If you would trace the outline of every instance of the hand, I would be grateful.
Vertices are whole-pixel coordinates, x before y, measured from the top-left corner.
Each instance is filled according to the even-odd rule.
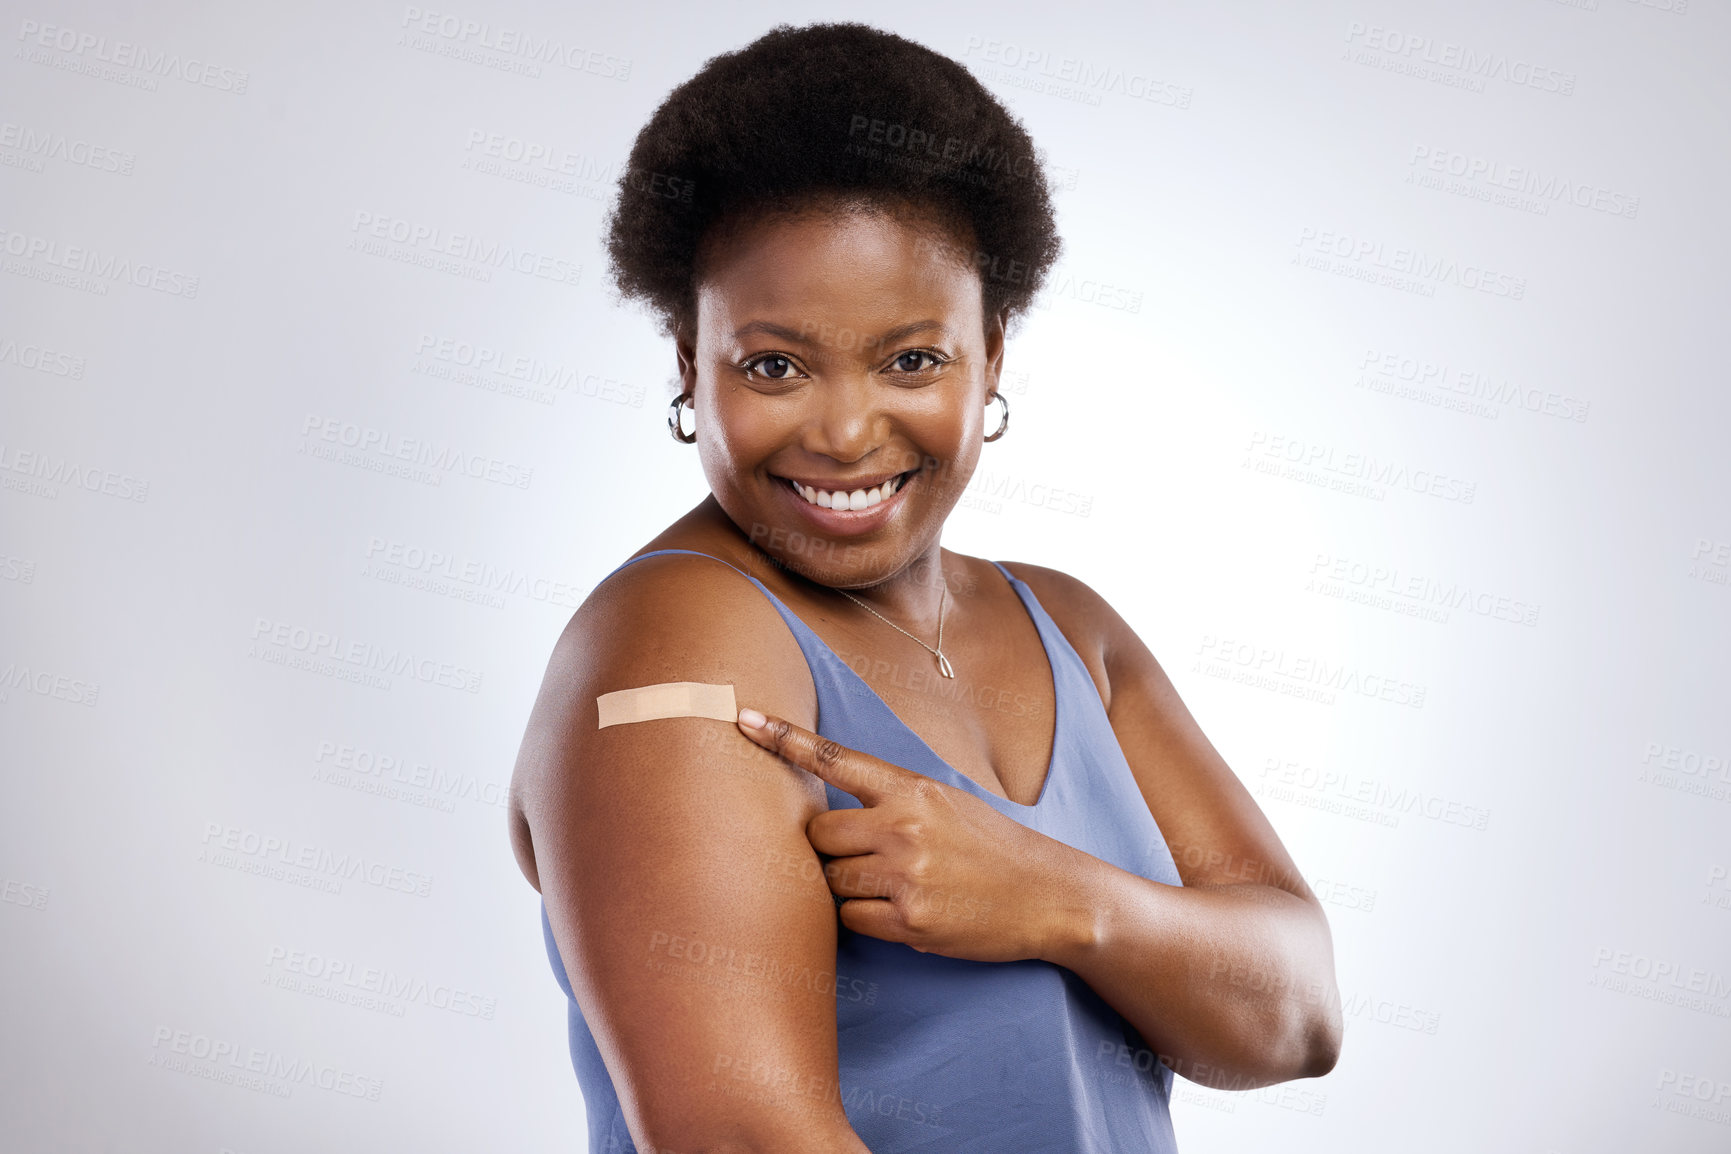
[[[839,907],[841,924],[856,932],[954,958],[997,962],[1054,957],[1070,941],[1092,932],[1089,905],[1075,899],[1087,854],[1023,826],[971,794],[815,734],[781,719],[743,708],[738,725],[750,740],[860,800],[864,808],[827,810],[808,821],[806,834],[817,853],[833,858],[824,867],[830,890],[846,900]]]

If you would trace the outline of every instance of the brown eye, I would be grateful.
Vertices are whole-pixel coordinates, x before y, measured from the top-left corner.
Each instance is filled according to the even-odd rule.
[[[764,376],[770,379],[782,379],[787,376],[792,367],[790,361],[786,357],[772,355],[758,361],[752,366]]]
[[[911,373],[917,372],[926,366],[922,363],[922,359],[928,359],[936,363],[936,358],[930,353],[923,351],[909,351],[899,355],[895,363],[898,370]]]

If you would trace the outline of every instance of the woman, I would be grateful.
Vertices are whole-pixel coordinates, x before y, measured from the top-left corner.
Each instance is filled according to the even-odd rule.
[[[1024,130],[961,66],[911,42],[856,24],[777,29],[676,88],[638,137],[609,227],[613,272],[622,291],[656,308],[674,341],[683,389],[670,418],[676,438],[695,443],[712,493],[601,582],[557,642],[513,779],[512,844],[542,898],[548,957],[570,1000],[571,1051],[589,1111],[591,1151],[1167,1151],[1175,1148],[1167,1104],[1174,1070],[1211,1086],[1246,1088],[1328,1072],[1342,1036],[1327,920],[1274,833],[1128,625],[1082,582],[1048,567],[982,561],[940,548],[942,525],[1008,413],[998,389],[1006,327],[1027,305],[1059,249],[1045,183]],[[737,724],[707,715],[605,724],[596,699],[617,691],[681,682],[733,687]]]

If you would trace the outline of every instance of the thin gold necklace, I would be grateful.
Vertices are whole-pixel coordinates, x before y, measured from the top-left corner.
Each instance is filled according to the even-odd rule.
[[[948,660],[941,651],[944,613],[947,596],[947,581],[943,587],[940,597],[940,609],[938,629],[938,644],[937,648],[928,645],[878,612],[860,599],[840,589],[835,590],[862,607],[933,654],[936,659],[940,673],[947,678],[954,678],[953,670]]]

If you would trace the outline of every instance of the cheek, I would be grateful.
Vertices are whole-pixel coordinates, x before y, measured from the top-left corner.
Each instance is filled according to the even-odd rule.
[[[908,465],[921,464],[926,467],[937,489],[941,491],[964,489],[975,470],[980,454],[979,433],[969,428],[967,418],[955,412],[947,412],[921,424],[914,432],[919,450],[925,456],[923,461],[910,461]]]
[[[699,449],[706,468],[714,476],[716,471],[729,475],[750,470],[772,453],[780,430],[756,402],[762,400],[741,390],[715,388],[708,392],[709,402],[700,411]],[[698,399],[701,406],[704,398],[701,392]]]
[[[952,490],[958,494],[965,489],[973,477],[979,462],[980,454],[980,444],[970,441],[957,449],[957,453],[947,464],[940,474],[940,482],[946,490]]]

